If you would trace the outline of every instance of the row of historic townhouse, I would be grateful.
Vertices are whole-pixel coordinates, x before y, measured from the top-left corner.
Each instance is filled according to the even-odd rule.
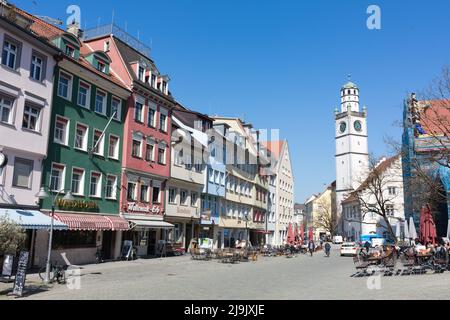
[[[187,249],[193,237],[212,238],[216,248],[234,246],[237,240],[250,240],[256,244],[264,243],[268,231],[266,215],[269,203],[269,178],[262,172],[261,157],[263,147],[259,143],[258,132],[249,125],[236,118],[212,118],[186,108],[174,100],[168,88],[169,76],[161,75],[144,44],[130,41],[130,36],[114,25],[81,31],[75,23],[62,30],[17,8],[0,3],[0,44],[2,52],[0,63],[0,216],[7,216],[27,229],[28,247],[31,251],[30,265],[43,265],[46,261],[50,215],[55,218],[52,246],[52,260],[61,260],[63,251],[72,265],[93,262],[98,248],[102,250],[105,259],[115,259],[121,256],[125,241],[131,242],[139,256],[158,256],[168,239]]]

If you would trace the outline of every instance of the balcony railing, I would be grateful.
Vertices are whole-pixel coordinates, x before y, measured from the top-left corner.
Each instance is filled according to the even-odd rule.
[[[109,35],[113,35],[117,38],[125,43],[140,53],[150,59],[151,48],[116,25],[114,24],[108,24],[88,29],[84,31],[83,40],[87,41],[93,39]]]

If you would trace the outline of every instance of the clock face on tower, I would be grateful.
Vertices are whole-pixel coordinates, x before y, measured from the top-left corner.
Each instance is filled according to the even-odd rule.
[[[362,130],[362,125],[360,121],[355,121],[354,123],[354,127],[357,132],[361,132]]]
[[[340,125],[340,132],[343,133],[346,131],[346,124],[345,122],[341,122]]]

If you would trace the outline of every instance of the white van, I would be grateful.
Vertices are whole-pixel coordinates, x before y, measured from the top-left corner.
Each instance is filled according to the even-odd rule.
[[[342,244],[343,242],[343,237],[341,236],[333,236],[332,242],[335,244]]]

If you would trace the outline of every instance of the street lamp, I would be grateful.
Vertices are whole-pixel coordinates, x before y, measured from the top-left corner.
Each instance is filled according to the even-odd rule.
[[[61,189],[55,196],[53,191],[51,194],[52,205],[51,210],[51,223],[49,237],[48,251],[46,265],[46,272],[45,276],[44,283],[48,284],[50,280],[50,264],[52,244],[53,231],[54,221],[54,215],[55,211],[56,201],[60,193],[64,192],[69,189]],[[36,197],[42,200],[48,198],[49,194],[46,192],[44,187],[42,187]],[[63,200],[70,201],[76,200],[73,196],[70,190],[63,198]]]

